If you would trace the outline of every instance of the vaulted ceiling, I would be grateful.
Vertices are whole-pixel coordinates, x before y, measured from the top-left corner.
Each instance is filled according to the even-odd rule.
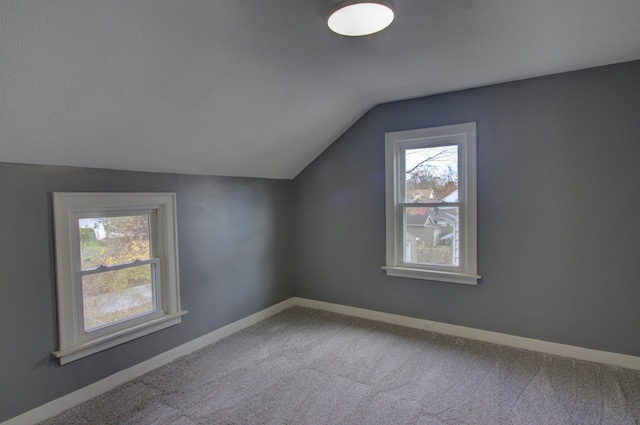
[[[640,59],[640,0],[396,0],[396,21],[384,32],[362,38],[345,38],[329,32],[324,17],[335,0],[1,0],[0,5],[0,161],[10,162],[253,177],[292,178],[373,105],[390,101],[626,61]]]

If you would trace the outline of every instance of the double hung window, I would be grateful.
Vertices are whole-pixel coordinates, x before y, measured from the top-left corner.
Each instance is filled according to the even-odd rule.
[[[159,193],[53,193],[56,254],[58,306],[59,350],[52,354],[63,364],[181,322],[183,312],[180,308],[177,253],[175,194]]]
[[[387,275],[477,285],[476,236],[476,123],[466,123],[457,125],[386,133],[386,189],[387,263],[385,268]]]

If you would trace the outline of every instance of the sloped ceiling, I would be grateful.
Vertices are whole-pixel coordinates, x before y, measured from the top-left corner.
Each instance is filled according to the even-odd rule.
[[[0,161],[9,162],[269,178],[292,178],[373,105],[390,101],[626,61],[640,59],[640,0],[396,0],[397,19],[386,31],[364,38],[344,38],[328,31],[324,15],[335,2],[319,0],[0,0]]]

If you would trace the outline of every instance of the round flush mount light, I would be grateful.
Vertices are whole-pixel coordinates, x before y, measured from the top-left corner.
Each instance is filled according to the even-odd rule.
[[[372,34],[381,31],[390,25],[394,19],[395,15],[391,3],[384,1],[350,1],[342,3],[331,11],[328,18],[328,25],[331,30],[338,34],[346,36],[362,36]]]

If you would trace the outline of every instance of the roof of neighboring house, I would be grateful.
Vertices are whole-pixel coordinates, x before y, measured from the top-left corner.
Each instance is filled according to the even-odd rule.
[[[428,212],[428,208],[424,207],[418,208],[412,208],[411,211],[412,214],[407,214],[406,221],[407,225],[421,225],[419,226],[425,225],[427,220],[429,216]]]
[[[406,192],[407,202],[432,202],[436,200],[433,189],[407,189]]]
[[[407,215],[406,222],[408,226],[430,226],[437,227],[446,226],[456,221],[456,215],[447,211],[453,208],[452,207],[446,208],[438,208],[438,209],[426,207],[416,207],[411,209]]]

